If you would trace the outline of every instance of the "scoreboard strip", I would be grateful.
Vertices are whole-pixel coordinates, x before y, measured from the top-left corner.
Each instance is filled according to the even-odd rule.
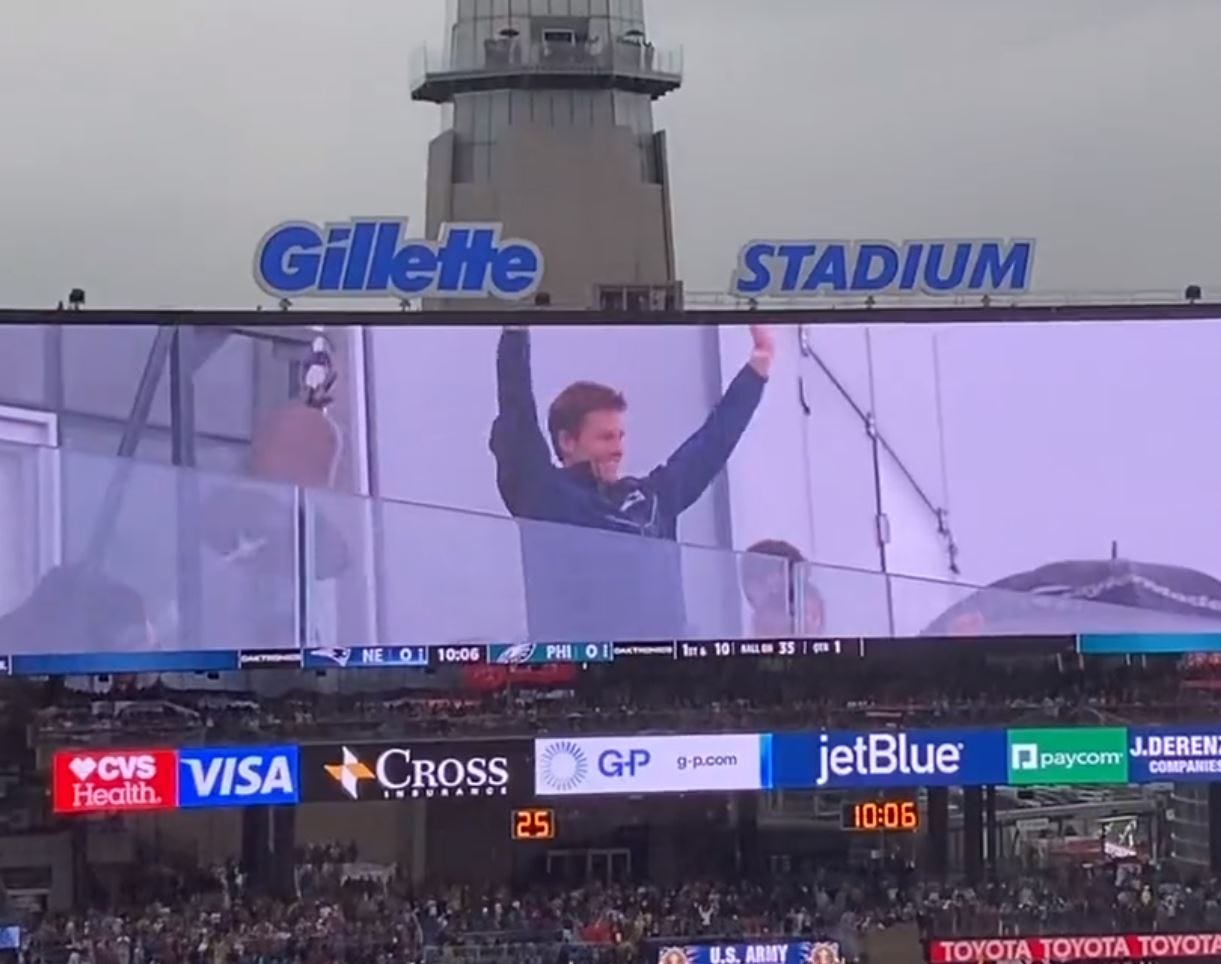
[[[522,667],[561,664],[591,665],[626,660],[666,660],[679,662],[721,660],[862,658],[881,655],[888,659],[924,659],[963,650],[1004,653],[1055,654],[1077,651],[1077,636],[874,639],[861,637],[792,637],[744,640],[734,639],[626,641],[588,641],[537,643],[471,641],[460,643],[256,650],[153,651],[129,653],[28,654],[0,655],[0,675],[47,676],[169,672],[216,672],[283,669],[329,670],[371,668],[433,669],[479,665]]]

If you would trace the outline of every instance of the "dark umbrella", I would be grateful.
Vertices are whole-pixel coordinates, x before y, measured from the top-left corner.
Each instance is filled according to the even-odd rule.
[[[1093,611],[1098,619],[1112,618],[1115,624],[1104,628],[1122,630],[1127,619],[1110,607],[1121,607],[1221,622],[1221,581],[1198,571],[1176,566],[1138,562],[1117,557],[1107,560],[1075,560],[1056,562],[996,581],[951,607],[924,630],[927,636],[981,632],[996,634],[1012,631],[1057,631],[1102,630],[1104,626],[1078,624],[1090,603],[1107,604],[1107,608]]]

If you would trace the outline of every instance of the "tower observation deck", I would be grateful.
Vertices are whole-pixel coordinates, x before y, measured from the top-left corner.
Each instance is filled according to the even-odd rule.
[[[676,307],[681,290],[675,277],[665,139],[654,127],[652,103],[682,84],[682,50],[656,47],[646,31],[641,0],[451,0],[451,26],[444,50],[419,50],[413,66],[412,100],[443,105],[446,130],[430,144],[427,193],[427,220],[430,233],[447,221],[503,222],[507,234],[538,243],[547,262],[543,288],[556,306],[632,310]]]

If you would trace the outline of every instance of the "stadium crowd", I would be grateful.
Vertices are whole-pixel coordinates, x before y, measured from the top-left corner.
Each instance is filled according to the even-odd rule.
[[[158,680],[120,681],[106,694],[59,690],[52,699],[33,701],[29,711],[39,738],[61,742],[120,740],[137,733],[200,743],[265,739],[316,739],[505,734],[809,729],[823,727],[935,726],[1203,721],[1218,719],[1219,707],[1210,689],[1189,687],[1171,664],[1140,668],[1101,661],[1083,665],[1046,660],[978,666],[973,662],[918,667],[903,662],[887,668],[872,661],[760,666],[675,667],[670,671],[597,667],[554,676],[507,674],[489,685],[422,674],[403,676],[403,686],[385,691],[326,693],[305,690],[308,679],[278,696],[240,691],[192,690]]]
[[[795,937],[838,940],[846,960],[858,959],[869,932],[905,925],[928,937],[1210,930],[1221,928],[1221,888],[1217,881],[1185,880],[1170,868],[1138,863],[1058,866],[974,887],[931,882],[897,859],[841,872],[821,868],[753,880],[690,882],[668,888],[645,883],[591,884],[579,887],[437,888],[417,894],[395,869],[359,864],[339,847],[316,849],[298,859],[296,899],[281,901],[246,894],[241,873],[231,866],[202,875],[141,871],[123,895],[85,915],[47,916],[28,930],[24,959],[30,964],[284,964],[513,961],[522,964],[634,964],[667,943]]]

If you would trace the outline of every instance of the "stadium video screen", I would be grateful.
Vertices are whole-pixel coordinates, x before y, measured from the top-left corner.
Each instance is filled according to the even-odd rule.
[[[842,656],[887,639],[1114,637],[1118,651],[1221,650],[1216,634],[1221,551],[1200,523],[1221,480],[1221,460],[1200,440],[1201,414],[1221,407],[1211,362],[1221,350],[1221,322],[1118,312],[1078,325],[1069,313],[954,311],[952,322],[890,308],[879,324],[839,323],[833,313],[704,312],[697,326],[681,315],[633,318],[516,306],[508,310],[423,313],[297,312],[200,314],[197,338],[223,346],[194,385],[195,469],[143,462],[120,470],[117,446],[143,363],[163,348],[157,315],[81,314],[82,323],[50,329],[31,314],[0,328],[5,352],[49,337],[65,385],[93,358],[96,400],[114,414],[102,440],[85,397],[61,414],[56,451],[1,443],[14,503],[31,506],[5,559],[0,669],[20,674],[170,668],[193,670],[595,662],[637,654],[685,658]],[[174,441],[164,412],[153,422],[161,445]],[[1190,671],[1210,686],[1210,662],[1198,654]],[[275,348],[251,376],[266,335]],[[272,399],[297,378],[298,399]],[[115,653],[157,653],[125,664]]]

